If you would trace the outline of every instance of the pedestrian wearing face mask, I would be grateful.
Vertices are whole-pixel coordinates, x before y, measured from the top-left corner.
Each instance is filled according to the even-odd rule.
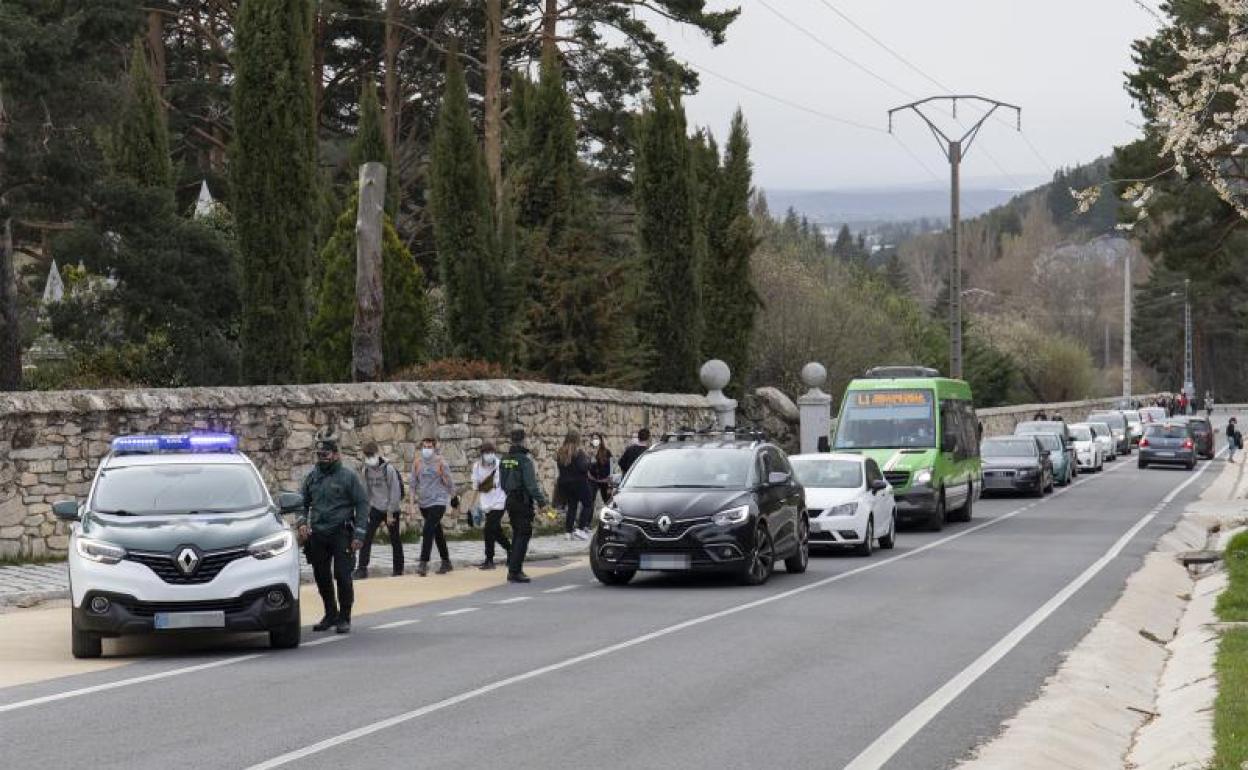
[[[442,524],[443,517],[454,493],[454,487],[449,468],[437,449],[436,438],[427,437],[422,440],[420,452],[413,465],[411,486],[415,492],[423,522],[420,561],[415,574],[426,577],[432,548],[436,542],[441,562],[436,574],[444,574],[453,570]]]
[[[591,460],[581,447],[581,437],[578,431],[569,431],[556,455],[557,475],[557,495],[566,503],[565,536],[568,540],[578,539],[590,540],[589,528],[592,516],[593,489],[590,483],[589,473]]]
[[[494,445],[488,441],[482,443],[480,459],[472,467],[472,485],[478,496],[477,505],[484,513],[484,561],[477,566],[483,570],[495,569],[494,559],[497,545],[509,556],[512,546],[502,527],[502,519],[505,512],[506,493],[502,490],[499,459]]]
[[[401,503],[403,487],[399,471],[382,457],[376,442],[370,441],[364,445],[363,479],[368,492],[370,508],[368,526],[359,555],[359,563],[353,577],[357,579],[366,579],[371,558],[371,551],[374,538],[380,526],[384,523],[387,529],[392,550],[393,576],[402,575],[404,570],[404,556],[400,534]]]
[[[589,471],[589,476],[593,491],[591,498],[591,506],[600,497],[604,505],[610,501],[612,494],[612,488],[611,484],[613,455],[607,447],[603,435],[595,432],[591,437],[591,463]]]
[[[361,547],[366,532],[369,503],[368,494],[358,475],[341,464],[337,439],[326,437],[316,443],[316,466],[306,475],[301,488],[305,509],[296,522],[300,542],[304,544],[306,557],[312,567],[318,591],[323,601],[325,614],[312,630],[319,632],[333,628],[340,634],[349,632],[354,593],[352,580],[353,552]]]

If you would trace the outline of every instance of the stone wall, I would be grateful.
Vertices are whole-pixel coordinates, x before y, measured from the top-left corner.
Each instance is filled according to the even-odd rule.
[[[1018,423],[1033,419],[1038,412],[1042,410],[1050,417],[1060,414],[1064,421],[1070,423],[1083,421],[1093,411],[1104,409],[1117,409],[1122,397],[1046,404],[1031,404],[981,409],[975,410],[984,427],[984,436],[1011,435]],[[1148,394],[1135,397],[1142,403],[1152,403],[1154,396]]]
[[[130,433],[175,433],[198,429],[231,431],[240,437],[242,449],[254,460],[272,490],[295,489],[313,462],[312,451],[316,430],[330,425],[338,433],[347,462],[358,461],[363,442],[377,440],[387,458],[409,468],[422,436],[436,436],[458,482],[466,486],[469,465],[483,439],[505,448],[507,433],[514,427],[525,428],[545,488],[552,489],[555,471],[554,455],[566,431],[601,432],[617,457],[640,427],[648,427],[656,434],[682,426],[703,426],[714,417],[705,396],[654,394],[594,388],[499,380],[425,383],[382,383],[236,388],[0,393],[0,558],[58,556],[66,550],[68,529],[51,515],[53,501],[85,496],[97,465],[115,436]]]

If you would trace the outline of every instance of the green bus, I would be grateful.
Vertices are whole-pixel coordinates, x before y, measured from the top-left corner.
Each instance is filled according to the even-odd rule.
[[[980,425],[973,406],[971,389],[966,382],[942,377],[934,368],[890,366],[870,368],[865,377],[853,380],[846,389],[837,422],[832,451],[862,454],[873,458],[894,490],[898,520],[917,520],[933,531],[940,531],[946,521],[970,521],[975,500],[982,491],[982,473],[979,453]]]

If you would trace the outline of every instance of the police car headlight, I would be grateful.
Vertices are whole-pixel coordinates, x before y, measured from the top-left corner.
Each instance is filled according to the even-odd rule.
[[[619,525],[623,519],[622,514],[616,509],[608,505],[603,507],[599,513],[600,522],[607,527]]]
[[[918,485],[924,485],[930,483],[932,476],[931,469],[925,469],[917,472],[914,476],[913,482]]]
[[[125,558],[127,552],[123,547],[104,541],[80,537],[75,541],[77,554],[85,559],[102,564],[116,564]]]
[[[291,532],[287,530],[266,537],[251,543],[248,547],[249,553],[257,559],[266,559],[282,555],[293,548],[294,538]]]
[[[750,509],[748,505],[744,505],[716,512],[711,519],[713,523],[721,526],[745,522],[750,517]]]

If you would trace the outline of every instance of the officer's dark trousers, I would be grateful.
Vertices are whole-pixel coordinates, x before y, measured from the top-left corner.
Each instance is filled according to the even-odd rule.
[[[350,545],[352,532],[344,526],[331,533],[312,532],[306,546],[306,556],[313,569],[316,584],[323,601],[326,617],[349,619],[353,602],[353,586],[352,579],[353,561]],[[337,586],[337,597],[335,597],[335,582]]]
[[[484,528],[484,549],[486,561],[492,562],[495,555],[495,547],[496,543],[509,552],[512,546],[503,530],[502,525],[503,509],[487,511]]]
[[[509,573],[513,575],[521,573],[531,537],[534,514],[531,510],[521,513],[509,512],[509,517],[513,534],[512,544],[508,560]]]
[[[384,521],[387,528],[392,550],[393,568],[394,574],[402,574],[404,567],[404,555],[400,538],[399,514],[397,511],[388,516],[385,512],[375,508],[370,508],[369,522],[365,538],[362,545],[359,556],[359,567],[367,568],[370,564],[373,541],[380,526]]]

